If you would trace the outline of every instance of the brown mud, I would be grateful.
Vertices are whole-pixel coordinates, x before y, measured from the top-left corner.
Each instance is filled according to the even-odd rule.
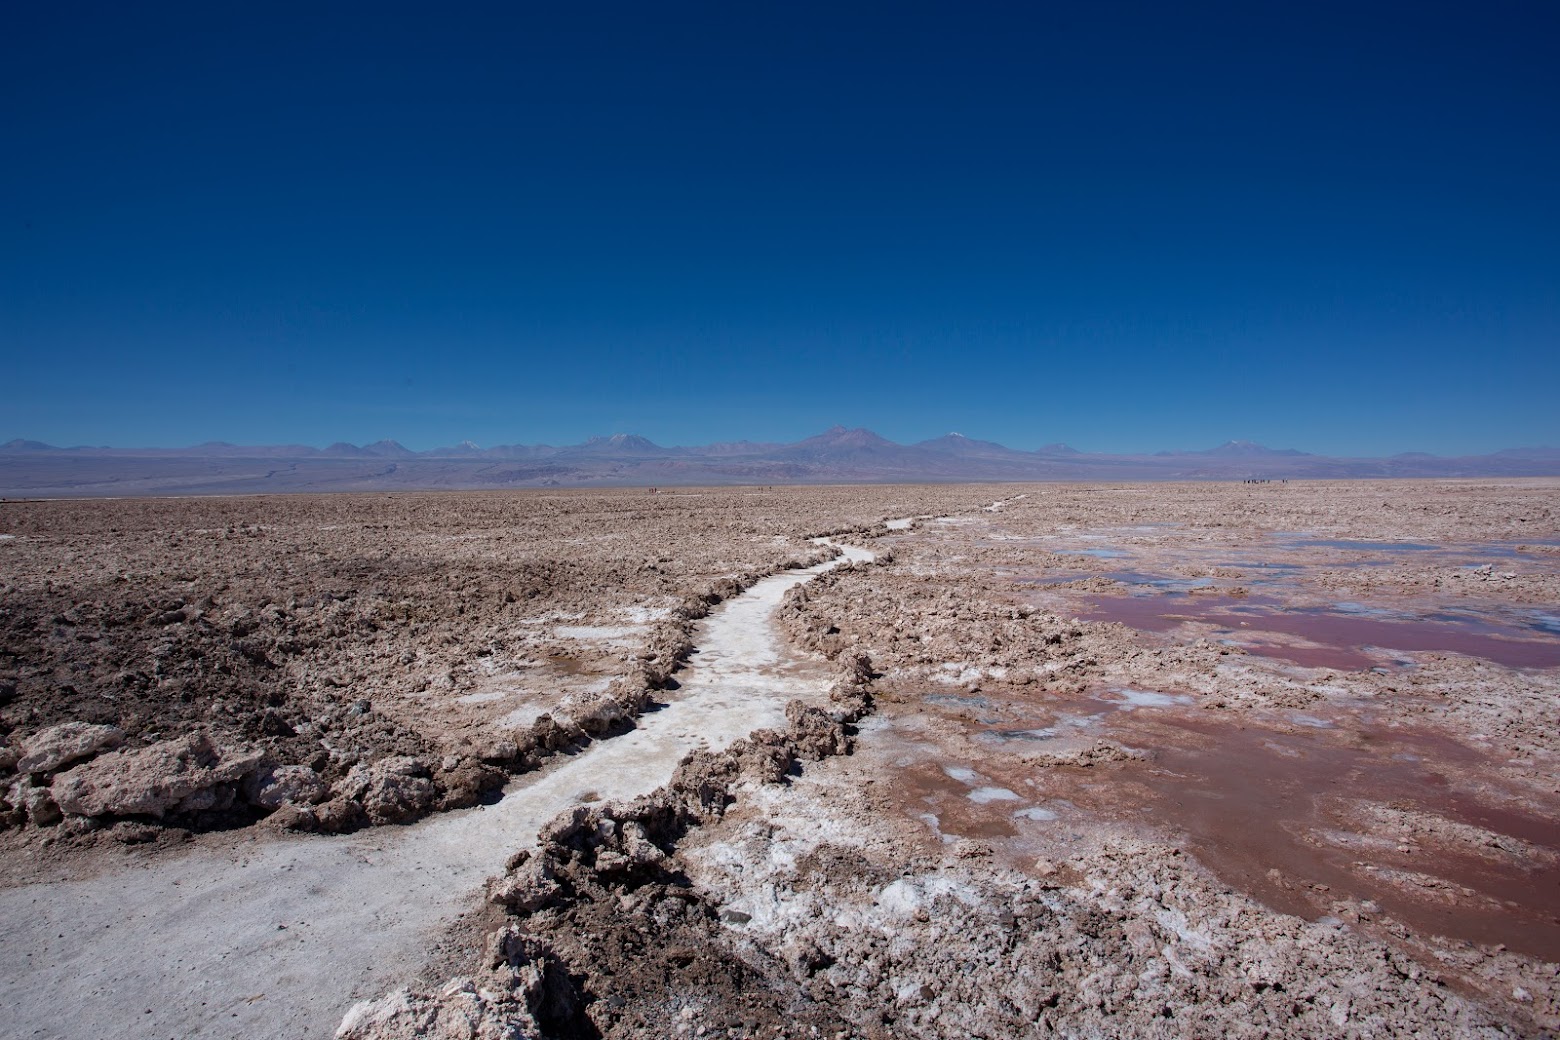
[[[1560,640],[1512,638],[1532,632],[1494,619],[1397,621],[1377,619],[1317,608],[1282,609],[1279,600],[1270,596],[1233,597],[1174,594],[1087,597],[1088,609],[1081,616],[1090,620],[1115,621],[1149,631],[1166,632],[1188,622],[1209,625],[1219,634],[1258,632],[1292,636],[1315,646],[1300,648],[1257,643],[1252,651],[1286,658],[1309,667],[1368,668],[1379,662],[1361,649],[1452,652],[1516,668],[1560,668]]]
[[[1497,763],[1439,733],[1362,726],[1337,734],[1315,726],[1284,731],[1156,711],[1151,723],[1142,712],[1111,727],[1112,735],[1131,745],[1155,748],[1147,760],[1124,762],[1104,778],[1063,769],[1047,776],[1044,788],[1086,810],[1117,816],[1128,810],[1181,837],[1188,849],[1224,880],[1278,910],[1313,919],[1331,914],[1341,900],[1374,901],[1389,916],[1424,934],[1496,946],[1560,964],[1560,819],[1492,804],[1485,793],[1454,790],[1448,772],[1493,776]],[[1430,831],[1399,840],[1374,820],[1368,806],[1389,806],[1392,814],[1448,822],[1451,836]]]

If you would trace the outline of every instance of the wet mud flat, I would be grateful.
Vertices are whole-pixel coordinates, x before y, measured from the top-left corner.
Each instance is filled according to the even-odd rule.
[[[1206,625],[1218,641],[1254,654],[1282,659],[1304,667],[1355,671],[1397,662],[1392,651],[1450,652],[1515,668],[1560,668],[1560,645],[1546,611],[1514,612],[1502,608],[1413,611],[1348,603],[1323,606],[1290,606],[1279,596],[1269,594],[1221,596],[1212,585],[1206,595],[1160,590],[1145,581],[1148,591],[1085,598],[1081,617],[1094,621],[1114,621],[1143,631],[1168,632],[1187,625]]]
[[[871,653],[880,672],[877,714],[850,769],[900,828],[952,857],[973,846],[1004,867],[1049,885],[1060,877],[1099,896],[1125,883],[1113,865],[1120,843],[1149,842],[1154,860],[1242,900],[1263,921],[1297,920],[1409,958],[1441,992],[1473,1001],[1510,1035],[1545,1035],[1560,1027],[1560,739],[1550,721],[1560,693],[1560,639],[1553,624],[1560,595],[1560,488],[1536,481],[1518,486],[1413,484],[1079,489],[1050,489],[983,522],[927,523],[890,538],[896,565],[870,589],[816,589],[807,607]],[[1385,1015],[1393,1032],[1424,1028],[1414,986],[1403,980]],[[1238,942],[1229,939],[1227,966],[1243,963]],[[1286,1028],[1308,1035],[1329,1035],[1298,1020]],[[1341,1032],[1370,1029],[1352,1018],[1333,1024]],[[870,599],[870,610],[850,607],[851,592]]]
[[[1471,944],[1500,945],[1547,962],[1560,963],[1560,799],[1539,797],[1530,787],[1503,781],[1499,761],[1434,729],[1379,725],[1372,710],[1273,713],[1269,716],[1233,718],[1192,709],[1190,697],[1102,690],[1099,697],[1054,701],[1018,696],[999,708],[994,697],[982,698],[982,717],[958,719],[971,764],[921,760],[904,767],[896,793],[906,814],[919,818],[945,840],[990,839],[1009,846],[1015,866],[1044,853],[1049,835],[1104,823],[1147,825],[1166,834],[1231,885],[1279,911],[1313,919],[1339,915],[1367,925],[1373,913],[1401,922],[1417,933]],[[1107,739],[1131,752],[1112,765],[1034,765],[1035,756],[1092,747]]]
[[[1167,718],[1162,725],[1122,735],[1135,743],[1160,748],[1150,764],[1123,767],[1114,779],[1135,786],[1135,800],[1159,824],[1185,836],[1189,850],[1221,876],[1275,909],[1313,919],[1330,915],[1368,920],[1373,912],[1402,923],[1415,933],[1489,947],[1502,946],[1544,962],[1560,963],[1560,804],[1499,783],[1498,763],[1437,732],[1351,726],[1335,739],[1309,719],[1299,732],[1212,724],[1197,719]],[[1077,794],[1080,806],[1119,807],[1121,801],[1095,787],[1091,797]]]

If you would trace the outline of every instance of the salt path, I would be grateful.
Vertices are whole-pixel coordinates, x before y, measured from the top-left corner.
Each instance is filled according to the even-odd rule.
[[[698,651],[667,706],[641,717],[634,729],[514,781],[494,805],[443,814],[407,827],[374,828],[349,837],[242,835],[230,849],[201,848],[81,880],[0,889],[0,943],[7,965],[0,977],[0,1019],[9,1038],[314,1038],[331,1035],[352,1003],[407,983],[426,962],[429,948],[479,899],[483,884],[518,849],[534,845],[538,829],[560,813],[586,801],[632,799],[662,787],[686,753],[701,748],[719,750],[759,728],[785,728],[784,706],[790,699],[823,697],[831,678],[829,670],[784,646],[772,618],[785,592],[844,562],[871,562],[873,552],[836,544],[842,555],[826,563],[769,577],[711,613],[694,634]]]

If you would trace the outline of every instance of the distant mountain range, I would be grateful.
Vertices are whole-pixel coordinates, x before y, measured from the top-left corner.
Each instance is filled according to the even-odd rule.
[[[470,442],[417,453],[390,439],[359,446],[340,442],[323,449],[300,445],[240,446],[216,441],[185,448],[116,449],[103,447],[58,447],[17,439],[0,445],[0,497],[63,497],[442,489],[897,482],[1103,481],[1560,476],[1560,448],[1526,448],[1458,458],[1408,452],[1388,458],[1336,458],[1236,441],[1205,450],[1119,455],[1081,452],[1059,443],[1028,452],[954,433],[907,446],[865,429],[838,427],[791,444],[741,442],[666,448],[638,435],[620,433],[569,446],[505,445],[483,448]]]

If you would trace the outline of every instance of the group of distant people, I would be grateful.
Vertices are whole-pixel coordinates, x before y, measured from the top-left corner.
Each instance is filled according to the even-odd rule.
[[[1241,482],[1245,484],[1269,484],[1275,481],[1271,478],[1246,478]],[[1278,482],[1282,484],[1287,484],[1287,478],[1281,478]]]

